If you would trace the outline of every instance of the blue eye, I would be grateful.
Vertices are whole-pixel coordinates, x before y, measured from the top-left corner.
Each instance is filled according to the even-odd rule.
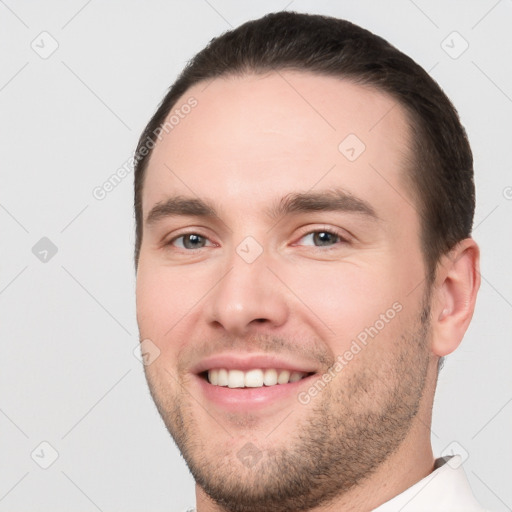
[[[337,234],[333,232],[327,231],[314,231],[307,234],[300,239],[300,241],[307,240],[309,239],[310,243],[305,243],[302,245],[311,245],[319,247],[336,245],[338,243],[345,241],[344,239]]]
[[[323,230],[316,230],[318,231],[313,231],[301,237],[297,244],[298,245],[320,247],[332,247],[344,243],[348,243],[347,240],[337,233],[333,231]],[[168,244],[177,248],[187,250],[196,250],[215,245],[207,238],[196,233],[188,233],[177,237],[171,240]]]
[[[174,239],[169,243],[183,249],[199,249],[205,247],[207,242],[207,238],[203,237],[203,236],[192,233],[188,234],[185,234]]]

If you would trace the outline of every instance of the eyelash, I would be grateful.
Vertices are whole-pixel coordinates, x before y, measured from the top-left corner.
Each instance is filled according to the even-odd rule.
[[[184,238],[188,236],[195,235],[213,243],[205,236],[200,234],[200,233],[193,231],[189,232],[183,233],[175,237],[174,237],[166,243],[163,245],[167,246],[171,246],[178,240]],[[189,252],[193,251],[194,250],[199,250],[205,248],[203,247],[202,247],[198,249],[189,249],[177,247],[176,248],[182,251]]]
[[[323,251],[333,249],[340,245],[348,244],[351,242],[340,232],[331,228],[323,228],[312,230],[303,233],[298,239],[299,241],[306,237],[306,236],[321,233],[325,233],[333,236],[339,240],[331,246],[318,246],[312,245],[306,247],[312,247],[318,249],[322,249]],[[178,240],[191,235],[195,235],[210,242],[215,245],[209,238],[200,234],[200,233],[191,231],[187,233],[183,233],[173,238],[166,243],[165,246],[172,246]],[[190,252],[206,248],[201,246],[199,249],[190,249],[177,247],[175,248],[185,252]],[[291,245],[297,245],[297,242]]]
[[[301,240],[307,236],[316,234],[321,233],[325,233],[333,236],[339,240],[332,245],[328,246],[318,246],[312,245],[306,247],[312,247],[316,249],[320,249],[324,251],[329,250],[336,249],[338,246],[348,244],[350,240],[339,231],[332,228],[325,227],[323,228],[312,230],[306,232],[301,235],[298,240]],[[293,245],[297,245],[295,242]]]

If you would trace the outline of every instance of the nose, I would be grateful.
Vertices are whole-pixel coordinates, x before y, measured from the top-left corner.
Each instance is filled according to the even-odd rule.
[[[285,291],[273,272],[268,267],[270,261],[264,251],[256,260],[249,263],[236,253],[230,258],[223,276],[208,296],[206,311],[208,318],[208,323],[218,328],[221,327],[232,336],[242,337],[257,326],[264,324],[267,329],[275,329],[284,324],[289,316],[289,308]]]

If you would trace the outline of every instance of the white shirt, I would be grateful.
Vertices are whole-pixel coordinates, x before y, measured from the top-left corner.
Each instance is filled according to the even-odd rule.
[[[485,509],[481,507],[474,497],[463,469],[461,456],[457,455],[450,457],[438,458],[435,463],[435,468],[433,472],[400,494],[376,508],[373,512],[485,512]],[[192,507],[185,512],[196,512]]]
[[[435,469],[432,473],[398,495],[375,509],[373,512],[486,512],[474,498],[462,465],[462,460],[460,454],[450,457],[436,459]]]

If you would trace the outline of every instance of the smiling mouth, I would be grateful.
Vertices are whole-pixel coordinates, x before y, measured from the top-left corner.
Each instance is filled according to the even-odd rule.
[[[216,368],[201,373],[201,376],[213,386],[244,389],[245,388],[258,388],[282,385],[297,382],[313,374],[304,372],[268,368],[266,369],[251,369],[246,371],[235,369]]]

